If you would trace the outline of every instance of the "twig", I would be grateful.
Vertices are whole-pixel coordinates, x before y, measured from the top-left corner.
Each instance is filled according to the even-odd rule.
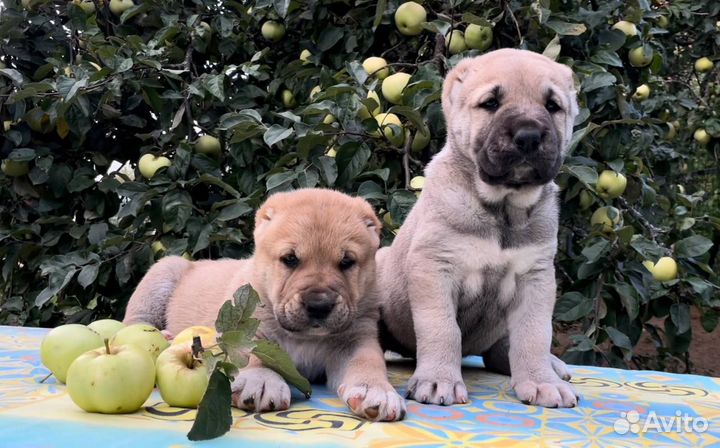
[[[403,165],[405,180],[405,189],[410,189],[410,172],[409,163],[410,153],[412,146],[412,142],[413,140],[411,134],[406,140],[403,149]]]
[[[519,42],[519,46],[522,46],[524,39],[520,29],[519,24],[511,8],[510,7],[509,2],[505,0],[504,2],[503,0],[503,6],[506,11],[512,19],[513,22],[518,35]]]
[[[647,229],[650,234],[651,238],[653,242],[657,243],[656,239],[659,234],[663,233],[662,229],[656,227],[644,218],[639,212],[629,205],[625,198],[619,196],[618,201],[633,217],[636,220]]]
[[[433,59],[432,57],[432,61],[436,66],[440,76],[445,77],[445,66],[444,59],[446,50],[445,39],[442,33],[436,33],[436,38]]]
[[[190,97],[191,99],[191,94],[188,83],[184,83],[184,90],[187,89],[184,101],[186,122],[187,122],[187,138],[188,144],[192,141],[194,124],[192,114]],[[192,80],[191,64],[193,53],[193,41],[192,39],[187,49],[184,61],[184,67],[188,72]]]

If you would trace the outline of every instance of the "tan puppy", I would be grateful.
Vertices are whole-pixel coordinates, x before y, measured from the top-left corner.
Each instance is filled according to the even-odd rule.
[[[511,382],[519,399],[530,404],[553,407],[573,407],[577,402],[575,391],[565,380],[571,377],[564,363],[550,354],[552,313],[557,293],[553,261],[557,245],[558,215],[557,187],[552,181],[558,172],[570,140],[577,107],[571,69],[540,55],[526,51],[505,49],[462,61],[448,74],[443,87],[442,104],[447,126],[447,144],[426,168],[426,182],[420,198],[405,221],[392,246],[378,252],[379,285],[383,295],[382,311],[387,347],[417,356],[417,367],[408,385],[408,396],[425,403],[448,404],[467,402],[468,394],[461,375],[461,356],[473,354],[483,355],[486,367],[511,375]]]
[[[257,336],[277,342],[288,352],[301,373],[312,381],[327,376],[328,386],[335,390],[356,415],[373,420],[392,421],[402,419],[406,413],[404,401],[387,380],[385,362],[378,342],[377,325],[379,310],[375,280],[375,255],[379,242],[380,224],[367,201],[330,190],[308,189],[272,195],[256,214],[254,257],[246,260],[188,261],[180,257],[165,257],[150,269],[138,286],[128,305],[124,323],[147,322],[174,334],[191,325],[213,326],[220,307],[241,286],[249,282],[257,290],[263,305],[253,315],[261,321]],[[288,408],[291,396],[289,387],[280,375],[265,367],[256,359],[251,359],[250,365],[240,371],[233,383],[233,405],[247,410],[268,411]]]

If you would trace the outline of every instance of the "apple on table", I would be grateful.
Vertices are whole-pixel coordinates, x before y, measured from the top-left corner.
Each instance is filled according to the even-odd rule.
[[[90,350],[103,346],[103,341],[100,335],[91,329],[84,325],[78,324],[68,324],[59,326],[49,331],[43,339],[40,348],[40,354],[41,362],[49,369],[59,382],[65,383],[69,367],[77,357]]]

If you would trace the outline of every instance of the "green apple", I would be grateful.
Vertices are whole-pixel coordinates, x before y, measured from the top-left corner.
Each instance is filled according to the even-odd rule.
[[[627,183],[627,179],[623,174],[610,170],[604,170],[597,179],[596,190],[598,195],[604,199],[613,199],[622,195],[626,189]]]
[[[276,42],[283,38],[285,34],[285,28],[282,24],[275,21],[269,20],[264,23],[261,28],[261,33],[264,38],[272,42]]]
[[[380,99],[377,93],[372,90],[368,92],[367,98],[371,99],[378,105],[371,110],[369,110],[365,104],[361,104],[360,108],[358,111],[358,116],[363,120],[368,119],[378,114],[382,111],[381,106]]]
[[[412,75],[405,73],[397,73],[387,77],[382,84],[381,90],[384,98],[389,102],[395,104],[402,104],[402,94]]]
[[[209,374],[207,367],[201,359],[194,358],[190,343],[174,345],[165,350],[158,358],[156,364],[156,382],[162,398],[168,405],[177,407],[196,408],[202,399],[208,386]]]
[[[446,45],[450,54],[453,55],[460,53],[464,51],[468,48],[465,42],[464,35],[462,31],[458,30],[454,30],[445,37],[446,41]]]
[[[299,57],[300,61],[304,64],[311,63],[310,58],[313,54],[307,49],[303,49],[305,50],[302,50]]]
[[[622,217],[620,212],[617,208],[609,206],[597,208],[591,217],[591,223],[592,227],[597,227],[604,233],[611,233],[621,222]]]
[[[660,258],[655,264],[648,260],[644,261],[643,264],[657,281],[664,282],[673,280],[677,278],[678,270],[676,261],[672,258],[667,256]]]
[[[701,128],[699,128],[694,132],[693,136],[696,141],[701,145],[703,146],[707,145],[710,141],[711,140],[711,136],[707,133],[705,129]]]
[[[134,6],[133,0],[110,0],[109,4],[109,8],[114,15],[118,16],[122,15],[124,11]]]
[[[337,150],[335,146],[331,147],[330,147],[325,154],[329,157],[336,157],[337,153]]]
[[[103,341],[100,335],[86,326],[78,324],[70,324],[57,327],[48,332],[41,342],[40,351],[41,362],[51,371],[58,381],[65,383],[68,369],[74,360],[79,356],[88,351],[103,346]]]
[[[157,359],[158,355],[170,345],[163,334],[156,328],[147,324],[133,324],[119,330],[112,339],[112,345],[133,345],[144,350],[151,355],[153,360]]]
[[[423,31],[422,23],[426,21],[427,15],[425,8],[416,2],[410,1],[402,4],[396,11],[394,17],[396,26],[402,35],[414,36],[419,34]]]
[[[668,128],[668,130],[665,137],[667,140],[673,140],[677,134],[677,130],[673,122],[667,122],[666,124]]]
[[[165,245],[161,241],[157,240],[159,241],[155,241],[151,244],[151,248],[154,254],[156,254],[160,252],[165,252],[167,249]]]
[[[0,168],[4,174],[10,177],[17,177],[26,175],[29,171],[29,167],[28,162],[21,162],[15,161],[8,159],[6,159],[1,162]]]
[[[216,156],[220,155],[221,151],[221,144],[218,138],[210,135],[203,135],[196,141],[195,146],[195,150],[200,153],[210,156]]]
[[[417,190],[422,190],[424,186],[425,181],[425,177],[423,176],[414,176],[410,181],[410,188]]]
[[[171,165],[171,161],[167,157],[161,156],[157,156],[147,153],[149,154],[145,154],[139,159],[138,166],[140,172],[145,178],[150,179],[154,176],[159,169],[164,167],[168,167]]]
[[[386,225],[390,228],[393,229],[397,228],[397,227],[393,220],[392,216],[390,212],[386,212],[383,216],[383,220]]]
[[[319,85],[312,88],[309,94],[309,98],[312,100],[316,95],[322,92],[322,90],[320,86]]]
[[[650,46],[646,45],[642,45],[629,51],[628,56],[630,63],[633,67],[644,67],[650,64],[653,58],[654,51]]]
[[[431,137],[429,129],[426,127],[423,129],[419,129],[415,134],[411,146],[411,150],[414,152],[418,152],[425,148],[430,143]]]
[[[650,87],[646,84],[641,84],[643,85],[638,86],[633,94],[632,98],[636,101],[641,102],[647,99],[650,95],[651,91]]]
[[[362,66],[368,75],[372,75],[376,77],[381,80],[386,78],[390,72],[387,62],[384,58],[378,57],[369,57],[363,61]]]
[[[295,106],[296,104],[295,98],[293,92],[287,89],[285,89],[284,91],[283,89],[281,96],[283,105],[287,108],[291,108]]]
[[[670,22],[667,16],[663,15],[660,15],[656,20],[656,24],[661,28],[667,28]]]
[[[153,358],[146,351],[130,345],[117,345],[109,346],[106,338],[104,347],[87,352],[76,359],[69,368],[67,379],[67,390],[73,402],[85,411],[108,414],[132,413],[138,410],[149,397],[153,389],[155,381],[155,367]]]
[[[336,122],[337,121],[336,117],[332,114],[326,114],[322,122],[325,124],[331,124]]]
[[[392,113],[379,113],[375,118],[379,127],[382,131],[382,134],[394,145],[399,147],[403,145],[405,137],[403,125],[398,116]],[[379,131],[374,135],[380,136]],[[397,127],[390,126],[392,125]]]
[[[193,259],[191,255],[186,251],[184,251],[181,255],[181,257],[189,261],[193,261]]]
[[[636,36],[638,32],[636,25],[632,22],[621,20],[614,24],[611,28],[622,31],[627,37]]]
[[[76,5],[82,9],[86,14],[90,14],[95,12],[96,8],[94,2],[91,0],[73,0],[73,2],[72,3]]]
[[[714,64],[710,59],[706,57],[702,57],[697,60],[696,61],[694,65],[695,70],[698,72],[703,73],[708,72],[712,70],[714,66]]]
[[[109,339],[113,337],[119,330],[125,327],[125,324],[119,321],[112,319],[102,319],[97,321],[96,321],[89,324],[88,327],[100,335],[101,339]]]
[[[3,121],[3,128],[5,132],[7,132],[12,128],[13,122],[10,120],[7,120]],[[6,68],[5,67],[5,66],[1,61],[0,63],[0,69]]]
[[[464,39],[467,47],[478,50],[483,51],[487,49],[492,45],[493,37],[493,31],[492,27],[474,24],[470,24],[466,28],[464,35]]]
[[[594,197],[593,196],[590,192],[586,190],[582,190],[580,193],[579,198],[580,209],[585,210],[587,209],[592,205],[594,201]]]

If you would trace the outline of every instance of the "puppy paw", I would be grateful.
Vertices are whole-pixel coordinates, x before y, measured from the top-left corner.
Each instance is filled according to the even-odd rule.
[[[373,385],[363,384],[351,385],[341,384],[338,389],[338,393],[340,397],[348,406],[354,414],[372,421],[396,421],[404,419],[406,412],[405,400],[401,397],[389,383]]]
[[[547,381],[535,381],[527,379],[512,383],[516,394],[519,400],[526,404],[551,408],[571,408],[576,406],[579,400],[579,397],[572,386],[568,383],[558,379],[554,379]]]
[[[427,375],[421,372],[416,371],[408,382],[407,397],[421,403],[441,405],[463,404],[468,402],[468,393],[465,385],[459,372],[455,375],[451,374],[444,375],[436,373]]]
[[[564,381],[569,381],[571,378],[571,374],[565,362],[564,362],[555,356],[551,354],[550,359],[552,368],[557,375]]]
[[[260,412],[275,411],[288,409],[290,402],[291,395],[290,390],[287,384],[281,376],[272,370],[265,368],[247,368],[249,369],[240,370],[232,384],[232,405],[243,410]]]

